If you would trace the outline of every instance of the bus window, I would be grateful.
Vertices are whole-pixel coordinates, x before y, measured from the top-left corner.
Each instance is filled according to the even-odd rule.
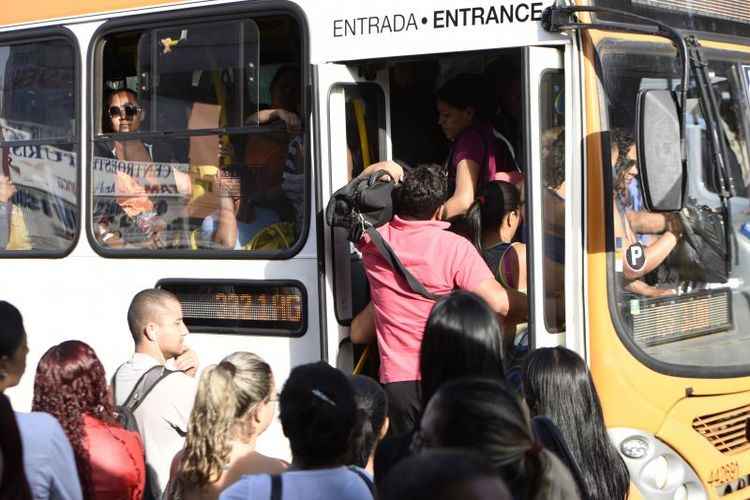
[[[542,77],[540,94],[542,98],[540,110],[542,176],[544,185],[543,204],[542,208],[544,225],[543,232],[543,254],[544,318],[546,330],[552,333],[565,332],[564,288],[565,212],[565,142],[564,119],[564,75],[562,71],[547,71]]]
[[[709,62],[709,67],[717,67],[710,81],[721,101],[720,127],[728,144],[727,161],[731,177],[737,181],[737,196],[727,200],[728,215],[717,192],[717,171],[701,98],[692,81],[688,90],[686,129],[687,173],[684,209],[678,213],[651,213],[644,205],[639,176],[636,146],[633,141],[636,95],[645,88],[679,89],[680,65],[671,46],[625,43],[612,41],[600,43],[603,83],[607,92],[609,132],[603,134],[606,165],[611,165],[606,173],[611,180],[610,222],[613,274],[615,279],[613,309],[618,319],[620,333],[649,359],[668,364],[703,368],[735,368],[746,362],[743,347],[750,339],[741,327],[750,320],[746,301],[748,272],[743,230],[749,219],[741,174],[747,153],[744,135],[733,116],[744,98],[730,86],[732,63]],[[730,220],[733,226],[728,238],[725,228]],[[736,249],[734,258],[730,259],[730,245]]]
[[[252,19],[232,19],[209,22],[194,22],[107,34],[99,41],[100,95],[95,105],[100,122],[94,141],[91,168],[93,196],[91,229],[98,247],[108,255],[158,250],[161,255],[173,251],[235,251],[258,257],[288,253],[298,243],[307,219],[307,174],[302,100],[301,45],[298,26],[291,17],[277,16]]]
[[[71,250],[78,233],[78,180],[79,176],[76,113],[76,51],[70,40],[60,37],[35,42],[0,45],[0,189],[0,250],[23,255],[61,256]]]

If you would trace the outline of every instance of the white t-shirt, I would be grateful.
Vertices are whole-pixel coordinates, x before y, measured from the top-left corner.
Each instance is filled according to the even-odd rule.
[[[169,479],[170,467],[173,457],[183,446],[189,420],[197,389],[197,380],[181,372],[177,372],[168,376],[158,383],[146,397],[134,413],[144,445],[147,464],[155,471],[160,489],[164,490]],[[131,359],[122,365],[117,374],[115,382],[115,400],[117,405],[123,404],[142,374],[152,367],[160,364],[157,360],[143,353],[135,353]]]
[[[68,439],[58,421],[49,414],[41,412],[23,413],[15,412],[23,449],[23,462],[26,475],[34,500],[82,500],[82,494],[73,451]]]
[[[373,500],[373,496],[368,486],[360,475],[346,467],[339,467],[332,469],[300,470],[287,471],[281,474],[282,490],[282,500]],[[259,475],[246,475],[221,493],[220,500],[271,500],[271,476],[266,474]],[[361,472],[370,477],[365,470],[357,468]]]

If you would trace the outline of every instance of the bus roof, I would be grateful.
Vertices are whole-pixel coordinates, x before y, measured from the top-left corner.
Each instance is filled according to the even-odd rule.
[[[184,3],[186,0],[77,0],[69,2],[63,2],[59,0],[39,0],[32,2],[25,0],[3,0],[3,7],[0,11],[0,26],[45,22],[51,20],[72,18],[119,11],[124,11],[159,5]]]
[[[407,55],[459,52],[560,42],[566,39],[565,35],[552,34],[544,31],[541,25],[542,13],[554,0],[434,0],[427,2],[420,0],[351,0],[344,2],[313,0],[296,0],[307,21],[310,33],[311,62],[316,63],[389,58]],[[217,6],[223,3],[237,3],[236,0],[93,0],[77,0],[73,2],[61,2],[57,0],[39,0],[35,3],[27,0],[4,0],[6,8],[0,10],[0,30],[52,24],[70,25],[95,19],[112,19],[137,11],[141,12],[178,10],[194,6]],[[274,2],[263,2],[263,6],[273,6]],[[278,6],[282,7],[290,2],[280,1]]]

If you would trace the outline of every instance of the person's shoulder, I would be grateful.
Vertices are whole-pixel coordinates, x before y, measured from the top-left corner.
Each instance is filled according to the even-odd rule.
[[[456,146],[464,145],[483,144],[484,142],[484,137],[482,129],[478,126],[470,126],[461,132],[456,139]]]
[[[122,441],[127,446],[143,447],[140,435],[137,431],[133,431],[126,429],[120,425],[103,422],[110,434],[117,439]]]
[[[182,371],[178,370],[172,370],[162,381],[165,385],[172,386],[177,386],[183,388],[188,388],[193,389],[197,388],[198,382],[197,377],[191,376]]]
[[[62,434],[64,437],[64,432],[58,420],[53,416],[45,412],[30,412],[26,413],[22,412],[16,412],[16,420],[20,430],[24,433],[24,429],[33,430],[37,435],[41,432],[46,432],[54,434]]]
[[[232,472],[237,475],[260,474],[279,474],[284,472],[288,469],[289,464],[282,460],[266,456],[258,452],[254,452],[239,459],[232,467]]]
[[[39,451],[44,450],[43,454],[53,462],[61,456],[65,457],[69,454],[71,449],[69,441],[61,425],[55,417],[45,412],[32,412],[28,413],[16,413],[16,418],[23,443],[31,449],[35,449]]]
[[[448,230],[443,230],[440,235],[441,241],[441,246],[444,245],[444,248],[450,248],[454,250],[464,252],[472,250],[476,251],[474,245],[465,237]]]
[[[270,480],[268,474],[257,474],[253,475],[244,475],[230,486],[223,490],[219,497],[219,500],[245,500],[249,498],[265,498],[270,496]]]

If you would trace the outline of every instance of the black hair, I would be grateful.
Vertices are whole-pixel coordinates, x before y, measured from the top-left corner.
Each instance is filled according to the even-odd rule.
[[[502,356],[502,331],[495,314],[482,298],[471,292],[465,291],[456,291],[436,301],[431,311],[426,324],[420,352],[421,392],[423,410],[429,400],[442,384],[448,381],[462,377],[471,376],[481,377],[504,381],[504,370]]]
[[[437,99],[453,107],[464,110],[470,107],[474,109],[475,113],[480,119],[487,120],[493,116],[496,110],[496,106],[490,84],[486,78],[481,75],[464,73],[457,76],[445,82],[436,94]]]
[[[619,128],[615,128],[610,131],[610,138],[611,150],[615,152],[616,156],[615,160],[613,163],[615,170],[615,177],[618,177],[626,170],[629,165],[629,161],[627,155],[631,147],[635,146],[635,140],[631,132],[627,130]]]
[[[436,165],[421,165],[405,173],[402,184],[398,190],[396,208],[396,212],[399,216],[410,219],[423,220],[430,220],[437,209],[448,199],[448,180],[443,169]]]
[[[382,500],[445,500],[463,497],[457,489],[460,485],[476,479],[489,478],[499,480],[495,500],[510,500],[511,496],[506,486],[487,462],[479,455],[467,450],[435,449],[404,459],[393,468],[380,487],[378,498]]]
[[[487,379],[467,378],[448,382],[439,389],[429,407],[436,412],[428,441],[432,446],[441,447],[474,449],[485,457],[495,470],[508,484],[515,496],[526,499],[535,499],[544,468],[535,449],[536,443],[532,433],[529,417],[519,397],[501,381]],[[422,429],[423,434],[429,430]]]
[[[544,184],[547,188],[554,189],[558,188],[565,180],[565,133],[563,129],[552,141],[547,151],[546,157],[542,158],[543,166],[543,180]]]
[[[11,356],[17,351],[21,344],[26,333],[24,328],[22,316],[17,308],[8,302],[4,301],[0,301],[0,357]]]
[[[298,66],[293,64],[284,64],[277,69],[269,85],[269,89],[273,89],[277,85],[281,78],[287,74],[292,74],[295,78],[299,78],[300,71]]]
[[[386,393],[379,383],[369,377],[361,375],[355,375],[350,378],[354,390],[356,406],[360,416],[357,422],[350,449],[350,457],[347,463],[365,468],[380,438],[388,413],[388,401]]]
[[[299,365],[293,369],[280,394],[280,419],[285,436],[289,439],[290,447],[295,461],[299,461],[303,467],[321,467],[342,465],[345,461],[356,420],[356,408],[353,388],[347,377],[340,371],[322,362]]]
[[[452,223],[452,230],[470,240],[480,253],[483,248],[482,240],[485,232],[498,230],[506,214],[519,208],[521,203],[520,193],[514,185],[504,181],[492,181],[485,184],[481,189],[477,197],[467,211],[465,215],[457,217]]]
[[[580,470],[587,497],[593,500],[614,499],[622,500],[628,495],[630,477],[627,467],[609,439],[604,422],[601,406],[593,381],[583,359],[574,352],[562,347],[535,349],[525,360],[522,380],[524,396],[533,414],[548,416],[559,428]]]
[[[137,344],[141,339],[142,335],[147,322],[154,319],[160,312],[164,305],[172,301],[176,301],[179,305],[179,300],[175,294],[163,289],[153,288],[143,290],[135,295],[130,304],[127,315],[128,325],[134,340]]]
[[[0,393],[0,431],[3,437],[0,441],[0,455],[3,461],[2,473],[0,473],[0,498],[11,500],[31,500],[31,493],[24,468],[22,446],[22,440],[14,412],[9,400],[4,394]],[[8,303],[0,302],[0,305]]]

